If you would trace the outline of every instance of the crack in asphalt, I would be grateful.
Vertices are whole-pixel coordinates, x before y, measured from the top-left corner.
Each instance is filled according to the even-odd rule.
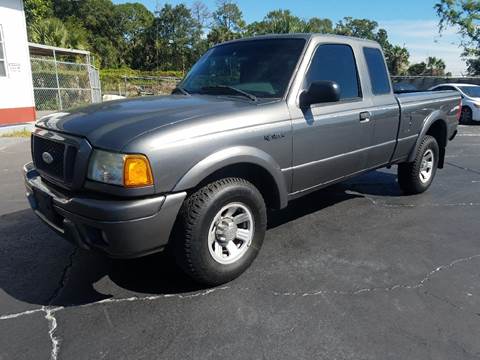
[[[347,190],[345,193],[358,196],[363,198],[371,202],[375,206],[379,206],[387,208],[404,208],[427,207],[445,207],[468,206],[474,206],[472,207],[480,206],[480,203],[474,202],[447,203],[442,204],[440,203],[432,203],[410,204],[391,204],[379,201],[372,197],[356,191],[352,190]]]
[[[48,301],[48,306],[51,306],[53,302],[58,296],[63,288],[65,287],[66,283],[68,280],[68,276],[70,271],[73,266],[73,261],[78,249],[79,248],[75,247],[74,248],[70,255],[69,256],[69,261],[65,267],[64,268],[57,287],[53,292]]]
[[[475,174],[480,175],[480,171],[466,167],[461,166],[447,161],[445,163],[456,168],[469,172],[471,172]]]
[[[376,287],[364,288],[352,291],[334,290],[321,290],[313,292],[271,292],[275,296],[289,296],[304,297],[324,295],[334,295],[351,296],[374,292],[384,291],[388,292],[400,289],[415,289],[422,288],[432,277],[438,273],[452,268],[461,263],[465,263],[480,257],[480,253],[472,256],[457,259],[445,265],[441,265],[427,273],[427,275],[418,282],[413,284],[398,284],[387,287]],[[23,312],[4,315],[0,316],[0,320],[6,320],[26,316],[40,312],[44,312],[44,316],[48,323],[48,333],[51,343],[51,351],[50,360],[57,360],[60,347],[61,340],[56,334],[58,324],[54,313],[68,308],[61,306],[54,307],[50,305],[55,297],[53,295],[48,305],[37,309],[28,310]],[[204,296],[220,291],[231,289],[231,286],[223,286],[185,295],[181,294],[168,294],[145,296],[144,297],[134,296],[126,298],[110,298],[91,303],[78,306],[79,307],[90,307],[95,305],[121,303],[125,302],[148,301],[171,298],[188,299]],[[70,256],[70,263],[65,267],[60,284],[61,285],[54,294],[56,296],[67,281],[68,273],[73,264],[73,258],[76,252],[76,249]],[[464,309],[448,301],[448,304],[460,310]],[[445,299],[435,297],[445,302]],[[249,288],[242,288],[243,292]],[[434,296],[426,292],[425,292],[426,295]]]
[[[428,273],[425,277],[418,282],[413,284],[397,284],[392,286],[386,287],[376,287],[364,288],[352,291],[332,290],[321,290],[314,292],[286,292],[282,293],[278,292],[274,293],[274,295],[281,296],[297,296],[302,297],[324,295],[357,295],[365,293],[381,291],[388,292],[399,289],[415,289],[422,288],[426,282],[427,282],[437,273],[453,267],[459,263],[468,262],[476,258],[480,258],[480,254],[475,255],[463,258],[457,259],[445,265],[441,265],[436,268]]]
[[[55,332],[57,328],[57,321],[54,315],[55,310],[48,307],[47,307],[43,309],[45,312],[45,318],[48,322],[48,326],[49,330],[48,332],[52,346],[50,358],[52,360],[57,360],[60,344],[60,339],[55,336]]]
[[[321,290],[313,292],[271,292],[275,296],[299,296],[304,297],[320,295],[357,295],[370,292],[385,291],[392,291],[398,289],[416,289],[421,288],[436,274],[452,268],[458,264],[468,262],[477,258],[480,258],[480,254],[470,256],[457,259],[445,265],[441,265],[427,273],[427,275],[418,282],[411,284],[398,284],[386,287],[373,287],[347,291],[345,290]],[[221,287],[213,288],[203,291],[184,295],[182,294],[166,294],[147,296],[142,297],[136,296],[125,298],[111,298],[77,306],[81,308],[104,304],[108,304],[141,301],[152,301],[160,299],[174,298],[183,299],[189,299],[197,297],[206,296],[215,292],[232,289],[231,285]],[[44,307],[27,311],[0,316],[0,320],[4,320],[11,319],[23,316],[27,316],[39,312],[43,312],[48,313],[50,317],[55,313],[59,311],[68,309],[68,307],[59,306],[55,307],[45,306]],[[240,290],[251,290],[248,288],[243,288]]]

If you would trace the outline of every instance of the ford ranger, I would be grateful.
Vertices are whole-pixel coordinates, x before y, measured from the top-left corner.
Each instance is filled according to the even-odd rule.
[[[141,257],[168,248],[184,271],[199,282],[214,285],[229,281],[241,274],[252,262],[261,248],[267,225],[267,208],[282,209],[292,200],[329,185],[370,170],[398,165],[398,184],[405,194],[417,194],[429,189],[438,168],[443,168],[447,143],[455,137],[460,111],[460,95],[454,91],[394,94],[382,51],[377,42],[347,37],[313,34],[291,34],[246,38],[217,45],[206,52],[169,96],[145,97],[107,102],[47,116],[38,121],[32,134],[32,162],[25,165],[24,174],[28,200],[35,213],[56,232],[81,247],[100,250],[112,257],[121,258]]]

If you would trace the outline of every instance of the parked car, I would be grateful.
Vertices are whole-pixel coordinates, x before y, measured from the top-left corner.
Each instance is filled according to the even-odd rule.
[[[447,83],[443,84],[439,84],[429,89],[435,91],[443,91],[454,90],[460,92],[462,99],[462,111],[461,115],[460,122],[468,124],[473,121],[478,122],[480,121],[480,86],[472,84],[452,83]]]
[[[194,66],[172,95],[113,101],[48,116],[38,121],[32,136],[33,161],[24,167],[28,200],[37,215],[59,234],[86,249],[98,249],[113,257],[124,258],[138,257],[170,248],[181,268],[197,281],[211,285],[227,282],[242,273],[252,262],[261,248],[267,225],[267,208],[282,209],[295,199],[332,184],[368,171],[397,164],[399,185],[406,194],[419,194],[429,189],[438,168],[443,168],[447,143],[455,137],[460,111],[460,95],[456,92],[423,92],[394,95],[380,45],[376,42],[346,37],[312,34],[263,36],[227,42],[213,47]]]
[[[393,86],[394,93],[402,93],[415,92],[419,91],[417,87],[414,85],[407,82],[397,82],[399,83],[394,83]]]

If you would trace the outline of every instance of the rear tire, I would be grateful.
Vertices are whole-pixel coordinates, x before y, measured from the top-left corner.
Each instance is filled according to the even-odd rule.
[[[473,118],[472,109],[467,106],[463,106],[461,112],[460,123],[465,124],[469,124],[472,122]]]
[[[247,269],[256,257],[262,245],[266,229],[267,218],[264,199],[256,187],[246,180],[238,178],[225,178],[206,185],[189,196],[185,201],[180,212],[174,242],[174,250],[177,263],[185,273],[198,282],[211,286],[219,285],[232,280],[237,277]]]
[[[417,194],[425,192],[430,186],[436,173],[439,157],[439,147],[435,138],[429,135],[426,135],[419,147],[414,161],[410,163],[402,163],[398,165],[398,184],[405,194]]]

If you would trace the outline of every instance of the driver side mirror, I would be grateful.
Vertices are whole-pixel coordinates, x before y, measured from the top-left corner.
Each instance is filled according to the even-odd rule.
[[[300,106],[302,109],[314,104],[334,102],[338,102],[340,99],[340,88],[338,84],[333,81],[322,80],[320,81],[315,81],[311,83],[307,91],[303,91],[300,96]]]

